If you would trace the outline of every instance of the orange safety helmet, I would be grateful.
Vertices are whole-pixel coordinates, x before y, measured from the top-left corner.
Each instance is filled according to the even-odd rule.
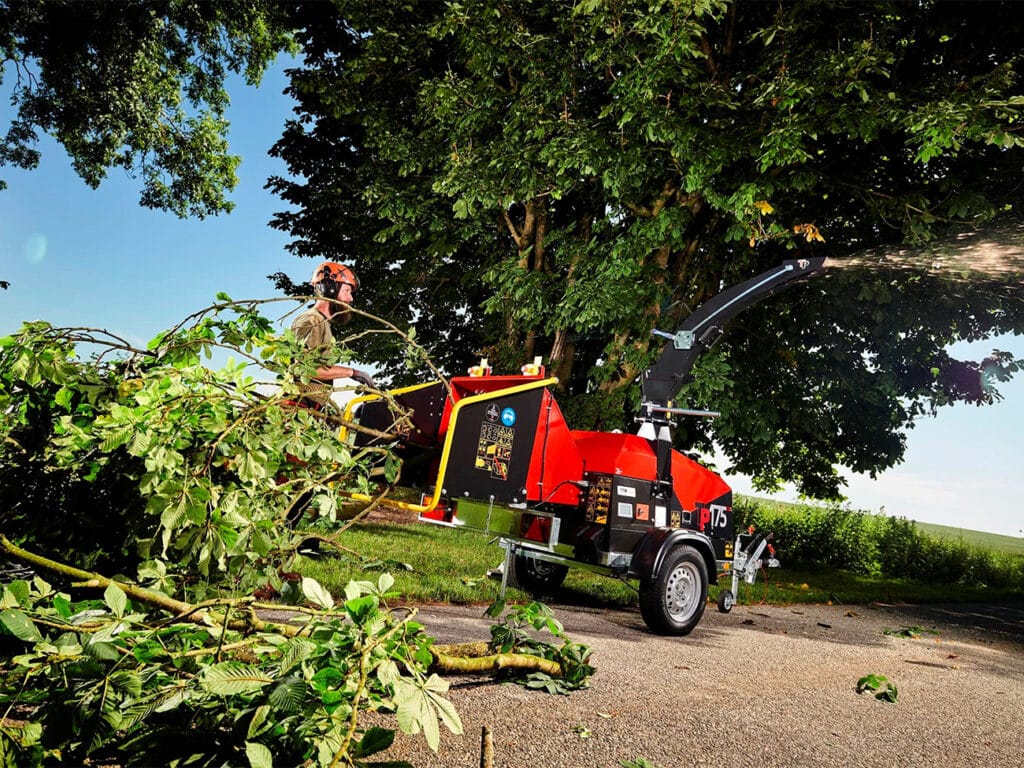
[[[331,262],[323,262],[314,270],[311,280],[315,294],[320,297],[335,299],[339,288],[341,284],[348,284],[351,288],[354,295],[359,286],[359,279],[351,268],[342,264]]]

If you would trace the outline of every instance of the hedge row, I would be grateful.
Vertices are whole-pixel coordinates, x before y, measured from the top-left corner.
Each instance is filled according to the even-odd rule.
[[[789,509],[743,498],[734,506],[738,530],[753,524],[759,531],[773,531],[775,548],[787,564],[796,567],[826,566],[862,573],[897,578],[907,578],[934,583],[1024,590],[1024,555],[1001,552],[957,540],[933,536],[918,528],[913,521],[838,507],[800,506]]]

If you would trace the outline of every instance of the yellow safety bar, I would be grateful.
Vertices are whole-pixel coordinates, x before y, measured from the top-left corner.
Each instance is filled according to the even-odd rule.
[[[383,396],[376,394],[368,394],[353,398],[347,402],[343,413],[343,417],[346,422],[351,422],[353,412],[356,406],[362,403],[370,401],[384,399]],[[427,388],[441,382],[428,382],[424,384],[413,385],[388,391],[392,396],[399,395],[418,390]],[[344,443],[347,439],[349,430],[346,426],[342,426],[339,430],[339,440]]]
[[[417,504],[389,500],[389,504],[397,508],[421,514],[434,510],[440,500],[458,416],[462,409],[478,402],[492,399],[496,396],[506,396],[549,386],[558,383],[556,376],[491,392],[464,397],[453,406],[443,447],[433,495],[427,504]],[[345,419],[349,419],[352,407],[359,401],[382,398],[378,395],[370,395],[353,399],[345,412]],[[344,492],[348,496],[357,501],[373,501],[375,497],[355,492]],[[393,390],[391,394],[399,394],[428,386],[429,384]]]

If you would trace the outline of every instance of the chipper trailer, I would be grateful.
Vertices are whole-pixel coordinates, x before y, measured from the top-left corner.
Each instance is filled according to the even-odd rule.
[[[667,342],[656,362],[642,374],[642,403],[637,434],[570,430],[550,389],[558,380],[546,377],[541,365],[524,366],[521,375],[491,375],[485,364],[470,370],[470,375],[393,390],[386,397],[366,396],[351,401],[346,416],[365,427],[394,434],[395,425],[404,424],[395,448],[402,461],[401,484],[428,489],[419,504],[388,501],[428,522],[469,528],[497,535],[505,551],[504,578],[533,593],[558,587],[570,566],[639,582],[640,613],[651,631],[682,636],[695,628],[704,611],[710,577],[742,565],[740,576],[749,577],[760,564],[765,539],[735,536],[731,488],[720,476],[672,448],[672,418],[718,414],[674,407],[671,402],[691,376],[693,362],[721,336],[728,321],[745,308],[779,290],[825,271],[825,258],[791,260],[727,290],[700,306],[674,333],[653,331]],[[358,447],[380,439],[357,431],[353,439]],[[719,608],[731,609],[733,595],[724,589]]]

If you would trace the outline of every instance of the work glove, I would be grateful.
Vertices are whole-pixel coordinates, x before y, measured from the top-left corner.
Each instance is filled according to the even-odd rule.
[[[375,388],[375,384],[373,378],[366,372],[356,369],[352,369],[351,378],[358,383],[369,388]]]

